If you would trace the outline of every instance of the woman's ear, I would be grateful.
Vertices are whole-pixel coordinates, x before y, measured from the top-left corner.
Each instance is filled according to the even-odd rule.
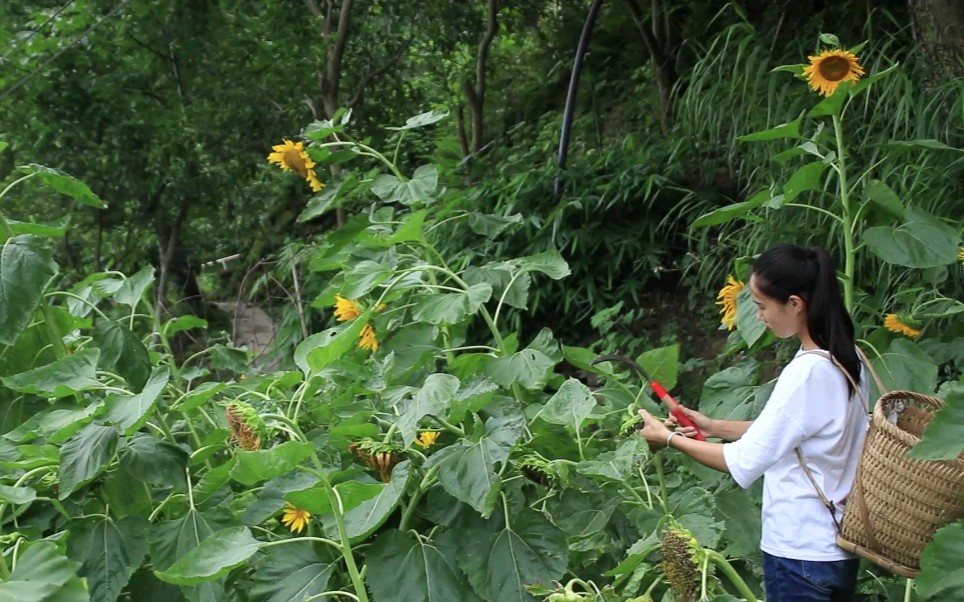
[[[806,304],[804,300],[800,297],[796,295],[792,295],[788,298],[788,302],[795,314],[799,314],[806,309]]]

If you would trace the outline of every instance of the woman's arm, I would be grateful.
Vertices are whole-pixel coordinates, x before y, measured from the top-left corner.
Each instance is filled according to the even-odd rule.
[[[701,441],[681,436],[677,436],[670,439],[669,446],[682,452],[689,456],[698,462],[706,466],[724,473],[730,473],[725,462],[723,451],[723,444],[711,442]]]
[[[753,421],[743,421],[721,420],[713,419],[712,436],[727,441],[735,441],[740,439],[747,431]]]

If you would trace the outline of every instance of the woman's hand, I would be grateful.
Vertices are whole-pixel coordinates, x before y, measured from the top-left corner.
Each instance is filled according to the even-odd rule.
[[[644,427],[638,432],[645,440],[651,444],[665,445],[667,438],[671,432],[664,424],[664,423],[650,415],[646,410],[640,409],[638,413],[644,421]]]
[[[707,437],[714,437],[713,433],[714,429],[714,420],[706,416],[695,410],[690,409],[680,405],[679,408],[684,414],[691,418],[700,431]],[[680,427],[677,418],[671,414],[664,422],[664,426],[671,430],[676,430],[686,437],[692,437],[696,434],[696,430],[692,426]]]

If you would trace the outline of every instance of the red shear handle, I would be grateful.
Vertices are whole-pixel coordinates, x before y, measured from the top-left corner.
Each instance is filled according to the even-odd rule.
[[[650,384],[655,394],[667,405],[670,410],[670,414],[676,418],[680,426],[687,427],[693,427],[695,430],[695,435],[691,438],[701,441],[706,439],[704,435],[689,416],[684,413],[675,399],[657,382],[651,380]]]
[[[677,419],[677,421],[682,427],[693,427],[695,430],[695,435],[691,438],[701,441],[705,441],[706,437],[704,435],[689,416],[685,414],[679,406],[669,412]]]

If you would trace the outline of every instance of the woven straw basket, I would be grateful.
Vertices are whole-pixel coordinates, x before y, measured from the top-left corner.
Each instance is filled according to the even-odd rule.
[[[852,492],[848,498],[837,545],[869,560],[896,574],[910,578],[918,576],[920,552],[931,540],[937,529],[964,516],[964,453],[955,459],[943,461],[924,461],[908,458],[906,454],[920,439],[935,411],[944,403],[936,398],[906,391],[894,391],[883,395],[876,405],[862,453]],[[887,415],[899,411],[896,425],[888,422]]]

